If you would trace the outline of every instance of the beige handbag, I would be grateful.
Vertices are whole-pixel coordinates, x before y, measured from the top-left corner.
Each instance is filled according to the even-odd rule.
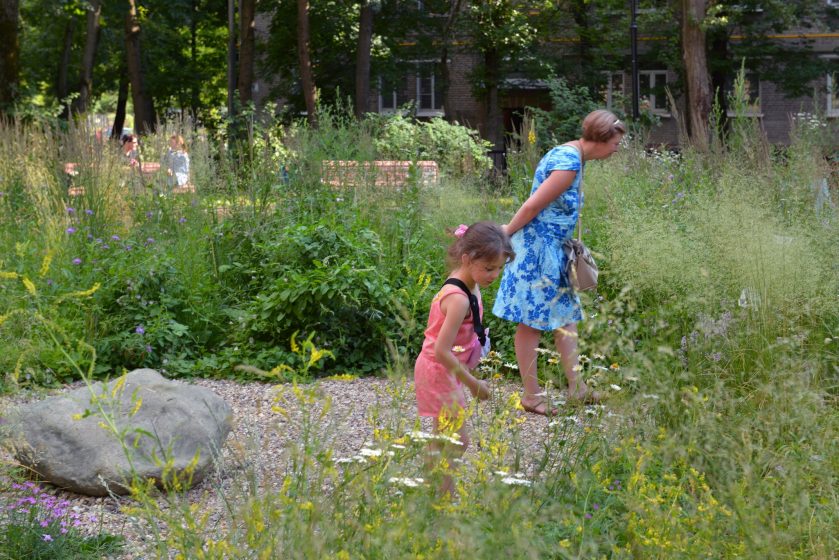
[[[566,271],[571,285],[575,291],[584,291],[593,290],[597,287],[598,275],[599,271],[596,262],[588,249],[581,240],[581,212],[578,212],[577,231],[577,238],[566,240],[563,245],[563,250],[567,258]],[[582,202],[583,184],[582,150],[580,148],[581,158],[581,176],[579,188],[580,199]]]

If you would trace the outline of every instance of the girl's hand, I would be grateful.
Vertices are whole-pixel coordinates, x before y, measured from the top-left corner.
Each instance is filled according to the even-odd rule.
[[[481,380],[477,380],[476,388],[473,392],[473,396],[482,401],[488,400],[491,395],[490,391],[489,386],[485,381]]]

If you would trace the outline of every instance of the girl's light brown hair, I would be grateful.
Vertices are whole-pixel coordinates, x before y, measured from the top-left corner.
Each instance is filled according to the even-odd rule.
[[[500,225],[490,221],[481,221],[470,225],[462,237],[457,238],[449,247],[447,253],[447,263],[451,271],[461,265],[461,259],[464,254],[469,256],[473,260],[485,260],[494,259],[503,254],[507,263],[512,261],[515,256],[509,237],[502,229]]]
[[[621,121],[610,111],[601,109],[593,111],[586,116],[582,123],[582,139],[595,142],[607,142],[617,135],[626,133],[626,125]]]

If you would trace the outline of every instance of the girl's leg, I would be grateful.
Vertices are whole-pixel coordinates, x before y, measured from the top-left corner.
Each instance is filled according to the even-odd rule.
[[[545,399],[539,395],[541,391],[538,380],[537,371],[537,350],[541,337],[541,331],[524,324],[519,324],[516,331],[514,342],[517,362],[524,389],[521,401],[524,408],[528,410],[535,408],[534,412],[545,413],[537,407],[547,407]]]
[[[438,490],[441,496],[446,495],[453,498],[455,494],[455,485],[453,477],[451,473],[455,470],[454,459],[460,459],[470,444],[470,434],[464,422],[457,431],[463,445],[457,445],[439,441],[432,442],[429,447],[432,453],[430,464],[427,461],[426,465],[428,472],[432,472],[435,465],[439,463],[440,458],[445,459],[448,465],[445,471],[441,474],[440,483]],[[441,433],[440,422],[440,418],[434,418],[434,433],[437,434]]]

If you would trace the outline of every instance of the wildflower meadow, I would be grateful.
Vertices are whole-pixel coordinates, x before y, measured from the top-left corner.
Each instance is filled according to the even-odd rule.
[[[542,382],[557,400],[559,415],[544,419],[538,447],[525,447],[513,343],[514,326],[487,314],[494,350],[477,371],[494,388],[491,400],[473,405],[439,437],[420,424],[412,410],[412,373],[431,298],[445,278],[446,229],[485,218],[505,223],[527,195],[539,151],[539,128],[527,121],[503,176],[495,173],[475,132],[440,120],[417,124],[397,116],[358,120],[337,109],[323,111],[318,127],[253,122],[240,144],[185,122],[169,123],[140,141],[142,159],[159,161],[174,130],[187,138],[196,193],[173,194],[164,177],[124,166],[116,149],[80,124],[64,129],[30,123],[0,124],[0,386],[5,395],[38,394],[68,384],[117,377],[127,370],[149,366],[174,379],[220,378],[277,385],[271,413],[294,424],[297,435],[268,475],[254,471],[258,446],[229,442],[241,450],[236,488],[205,487],[204,494],[223,493],[224,509],[212,523],[201,499],[188,499],[175,475],[159,490],[138,478],[121,510],[148,528],[146,558],[205,558],[770,558],[834,559],[839,553],[839,190],[835,131],[817,116],[801,117],[790,146],[768,146],[753,122],[735,120],[706,153],[646,148],[641,133],[631,135],[613,159],[587,164],[584,236],[602,268],[598,292],[583,294],[585,317],[579,328],[582,374],[607,397],[601,405],[566,404],[559,397],[564,377],[547,337],[539,359]],[[128,551],[119,535],[99,531],[96,519],[76,517],[12,464],[5,464],[1,476],[0,558],[118,558]],[[326,380],[384,379],[389,400],[364,404],[372,438],[352,453],[337,453],[331,441],[342,427],[317,385]],[[381,184],[360,174],[338,186],[323,180],[325,162],[390,160],[437,160],[440,175],[430,180],[414,167],[400,184]],[[473,441],[463,460],[425,469],[423,451],[430,437],[452,438],[461,420],[472,425]],[[435,478],[454,471],[457,488],[453,498],[437,496]],[[482,296],[491,310],[495,286]]]

